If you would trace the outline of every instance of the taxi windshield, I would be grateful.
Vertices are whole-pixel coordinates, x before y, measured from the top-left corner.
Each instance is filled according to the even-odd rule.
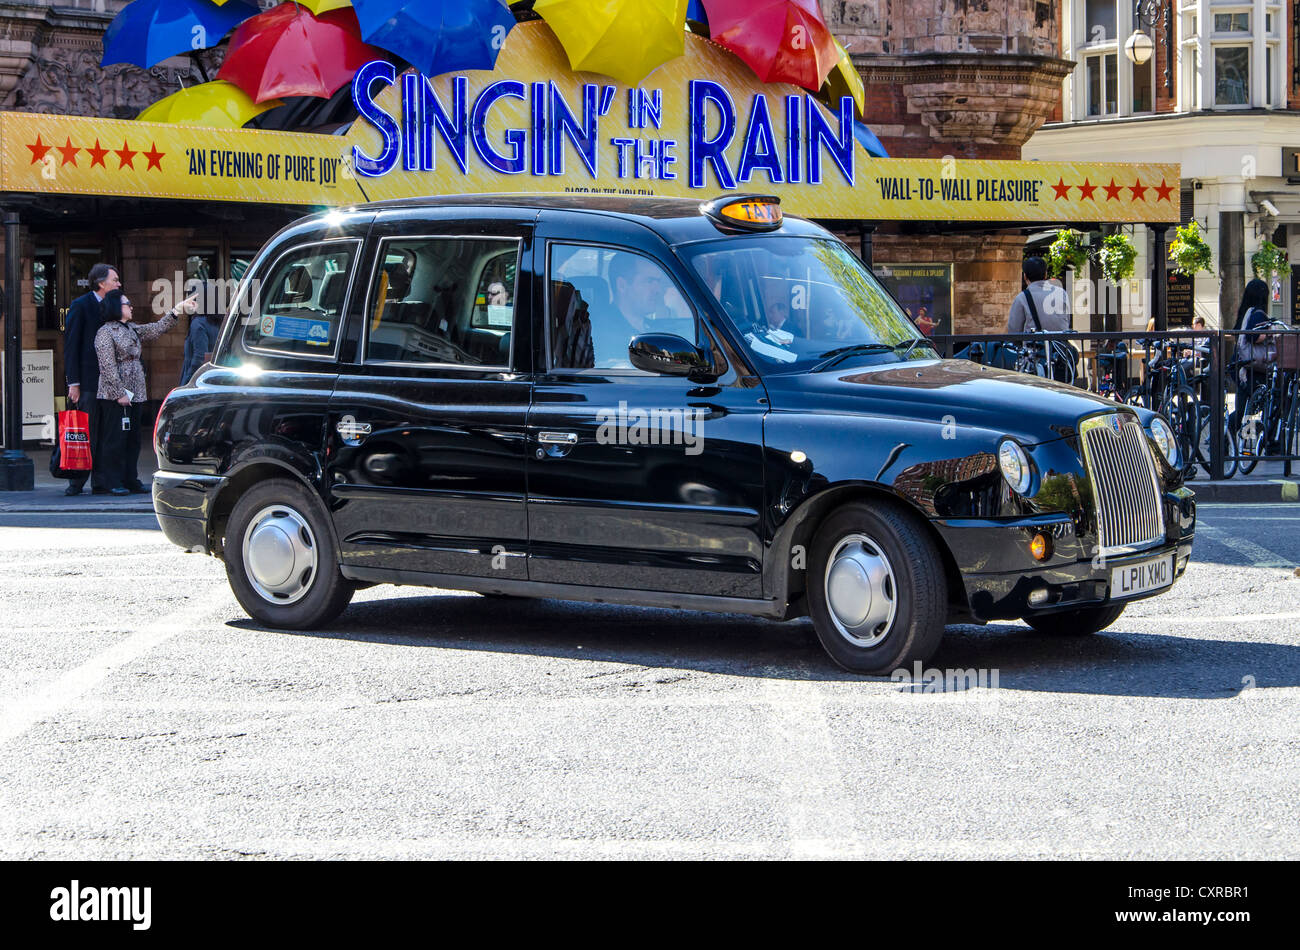
[[[835,240],[797,237],[756,236],[731,238],[682,249],[699,277],[737,328],[749,350],[766,370],[780,372],[818,371],[853,362],[858,364],[936,358],[937,352],[848,247]]]

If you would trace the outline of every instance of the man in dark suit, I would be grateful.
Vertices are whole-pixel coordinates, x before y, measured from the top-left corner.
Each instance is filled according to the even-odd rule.
[[[87,413],[89,421],[89,435],[94,471],[82,474],[71,480],[64,494],[74,496],[82,493],[88,474],[92,479],[92,491],[98,494],[107,493],[108,487],[103,484],[99,466],[99,428],[96,422],[96,403],[99,380],[99,363],[94,347],[95,336],[103,323],[101,304],[106,293],[121,287],[117,269],[105,263],[98,263],[90,270],[89,279],[91,291],[73,301],[66,315],[64,335],[64,353],[65,377],[68,387],[68,406]]]

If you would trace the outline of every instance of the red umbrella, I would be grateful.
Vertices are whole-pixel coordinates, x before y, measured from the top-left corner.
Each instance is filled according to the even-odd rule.
[[[382,52],[362,42],[355,12],[350,8],[333,10],[318,17],[295,3],[283,3],[242,23],[234,33],[218,78],[232,82],[249,94],[255,102],[287,96],[311,96],[327,98],[350,81],[358,69],[367,62],[385,58]]]
[[[839,60],[839,51],[834,38],[823,18],[817,0],[703,0],[713,41],[735,53],[766,83],[788,82],[816,92]]]

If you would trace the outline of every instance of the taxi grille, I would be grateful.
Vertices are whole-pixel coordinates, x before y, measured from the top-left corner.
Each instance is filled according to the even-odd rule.
[[[1130,416],[1115,414],[1086,424],[1083,433],[1086,462],[1096,501],[1099,541],[1102,551],[1140,547],[1163,539],[1165,528],[1154,463],[1142,425]]]

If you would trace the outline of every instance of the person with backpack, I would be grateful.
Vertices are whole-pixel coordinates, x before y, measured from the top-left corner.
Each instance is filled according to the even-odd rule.
[[[1062,287],[1047,280],[1046,262],[1040,257],[1025,258],[1022,269],[1022,292],[1016,296],[1010,309],[1005,333],[1018,334],[1070,331],[1072,327],[1072,315],[1069,298]],[[1051,341],[1048,346],[1051,353],[1049,366],[1052,378],[1073,383],[1077,373],[1077,353],[1069,342]]]

